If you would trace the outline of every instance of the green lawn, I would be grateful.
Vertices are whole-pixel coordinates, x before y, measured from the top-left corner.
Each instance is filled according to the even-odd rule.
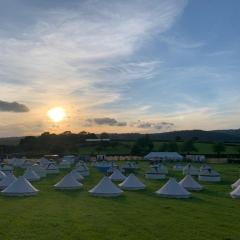
[[[114,143],[119,143],[115,145],[117,146],[110,146],[100,150],[97,149],[97,146],[85,146],[80,148],[78,152],[78,154],[89,154],[93,155],[100,154],[104,152],[108,155],[112,155],[119,154],[119,155],[124,154],[130,154],[132,146],[135,143],[132,141],[120,141]],[[195,151],[191,153],[200,154],[216,154],[213,150],[213,143],[204,143],[198,142],[194,144],[198,151]],[[225,144],[226,150],[223,154],[239,154],[238,147],[239,149],[239,145],[232,146],[232,145]],[[159,151],[160,148],[163,143],[164,142],[156,142],[158,141],[154,142],[154,147],[153,151]],[[178,142],[179,149],[181,149],[182,142]]]
[[[196,148],[199,151],[195,151],[191,153],[200,154],[216,154],[213,150],[213,143],[202,143],[198,142],[194,144]],[[227,144],[225,144],[226,149],[225,150],[224,154],[238,154],[238,147],[239,145],[232,146]],[[154,145],[154,150],[160,151],[159,150],[159,149],[162,143],[160,142],[155,142]],[[178,142],[179,149],[181,149],[182,142]]]
[[[130,154],[132,145],[133,145],[133,142],[126,142],[128,143],[118,145],[113,147],[106,147],[103,152],[103,150],[98,150],[97,147],[87,146],[81,147],[78,152],[78,154],[85,155],[91,155],[102,154],[104,151],[107,155],[124,154]]]
[[[222,174],[223,182],[214,184],[204,184],[205,190],[198,193],[194,193],[191,199],[163,199],[153,193],[162,186],[166,181],[162,181],[145,180],[143,174],[147,168],[147,163],[141,163],[141,169],[138,175],[147,184],[147,189],[142,191],[134,192],[125,192],[123,196],[109,199],[92,197],[86,192],[97,183],[102,175],[94,169],[91,169],[91,175],[84,180],[84,189],[72,192],[63,192],[54,190],[52,186],[67,172],[63,170],[59,175],[49,177],[34,184],[41,192],[35,197],[21,198],[0,196],[0,239],[9,240],[51,240],[56,239],[67,240],[71,239],[76,240],[86,240],[90,239],[105,240],[131,240],[135,239],[140,240],[157,240],[161,239],[168,240],[180,239],[189,240],[240,240],[240,201],[230,198],[229,193],[231,190],[229,185],[239,177],[239,165],[222,164],[214,165],[214,168]],[[170,171],[171,176],[175,175],[179,181],[182,178],[181,174]],[[20,174],[19,170],[16,174]]]

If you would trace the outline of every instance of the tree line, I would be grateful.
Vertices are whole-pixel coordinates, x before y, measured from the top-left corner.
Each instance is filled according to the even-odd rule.
[[[192,139],[183,141],[181,144],[178,144],[177,139],[175,141],[163,142],[157,150],[161,152],[180,152],[185,154],[189,154],[195,152],[197,154],[198,150],[196,146],[197,139]],[[138,139],[132,147],[131,152],[131,154],[136,155],[144,155],[154,150],[155,151],[153,142],[149,136],[145,134],[145,136]],[[218,156],[226,151],[226,147],[224,143],[222,142],[216,142],[212,144],[212,149]],[[240,147],[239,149],[239,154],[240,152]]]
[[[78,133],[74,133],[67,131],[60,134],[56,134],[47,132],[42,133],[40,136],[28,136],[20,140],[19,144],[16,146],[8,146],[0,145],[0,154],[18,153],[41,154],[78,154],[80,149],[86,149],[87,154],[103,153],[107,153],[110,148],[113,154],[124,154],[123,152],[129,154],[143,156],[152,151],[159,151],[163,152],[167,151],[172,152],[178,152],[183,154],[198,153],[198,149],[195,143],[198,143],[198,139],[193,137],[192,139],[182,140],[178,135],[175,140],[163,142],[154,146],[154,141],[150,135],[139,135],[138,140],[127,141],[115,140],[107,142],[86,142],[87,139],[110,138],[111,135],[107,133],[96,134],[84,131]],[[226,151],[226,145],[222,142],[216,142],[212,144],[212,151],[218,155],[220,155]],[[239,149],[239,155],[240,153],[240,147]]]

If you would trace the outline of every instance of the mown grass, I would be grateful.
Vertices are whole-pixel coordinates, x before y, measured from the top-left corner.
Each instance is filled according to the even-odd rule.
[[[193,151],[190,153],[201,154],[216,154],[213,149],[213,147],[214,143],[209,143],[197,142],[193,145],[196,147],[197,151]],[[227,154],[239,154],[239,145],[237,144],[235,145],[225,144],[225,152],[222,153]],[[154,142],[154,149],[155,151],[159,151],[160,148],[163,143],[161,142]],[[177,142],[178,148],[179,146],[179,151],[181,151],[181,148],[183,143],[181,142]]]
[[[112,155],[119,154],[119,155],[124,154],[129,154],[131,153],[131,149],[134,143],[133,141],[120,141],[115,143],[117,143],[117,144],[104,147],[103,149],[99,150],[97,144],[94,148],[94,146],[83,146],[79,149],[78,154],[90,154],[92,155],[104,153],[108,155]],[[189,153],[198,154],[216,154],[213,149],[213,143],[204,143],[198,142],[194,144],[197,150],[198,151],[193,151]],[[225,152],[222,153],[225,154],[239,154],[239,144],[233,145],[231,145],[225,144]],[[154,142],[154,146],[153,151],[160,151],[163,142]],[[181,152],[182,145],[183,143],[182,142],[178,142],[179,152]]]
[[[34,184],[40,191],[38,196],[25,198],[8,197],[0,196],[0,239],[9,240],[19,240],[24,239],[33,240],[49,240],[56,239],[67,240],[72,239],[83,240],[87,239],[120,240],[120,239],[137,240],[181,239],[198,240],[202,239],[221,240],[240,240],[240,234],[239,228],[240,220],[240,201],[230,198],[229,193],[231,190],[229,185],[239,177],[239,166],[218,164],[213,167],[222,174],[223,180],[221,183],[212,183],[204,184],[205,190],[198,193],[193,193],[192,199],[166,199],[160,198],[153,193],[164,184],[167,180],[156,181],[144,179],[144,173],[147,168],[147,163],[141,163],[141,170],[139,170],[138,175],[147,185],[147,189],[139,192],[129,192],[125,191],[123,196],[109,199],[92,197],[86,192],[95,185],[103,175],[91,167],[91,175],[84,180],[84,189],[72,192],[54,190],[52,186],[66,173],[66,170],[55,176],[50,176]],[[179,173],[177,174],[171,170],[170,175],[176,177],[179,181],[183,176]],[[16,174],[22,174],[19,169]]]

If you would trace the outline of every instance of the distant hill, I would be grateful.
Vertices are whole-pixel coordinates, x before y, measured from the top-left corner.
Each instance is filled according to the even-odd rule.
[[[176,131],[160,133],[149,134],[152,140],[158,140],[167,141],[176,140],[178,137],[182,140],[192,139],[194,138],[200,141],[211,141],[236,142],[240,142],[240,129],[236,129],[238,130],[216,130],[212,131],[194,130],[190,130]],[[137,133],[131,133],[127,134],[109,134],[110,139],[121,140],[135,140],[141,136],[141,134]]]
[[[240,129],[230,129],[228,130],[216,130],[216,132],[225,133],[230,134],[235,136],[239,136],[240,138]]]
[[[25,137],[9,137],[7,138],[0,138],[0,145],[14,145],[14,146],[19,144],[20,140],[24,138]]]
[[[183,140],[185,140],[195,138],[200,141],[214,141],[233,142],[239,142],[240,140],[240,133],[239,135],[232,133],[234,132],[222,131],[212,131],[194,130],[189,130],[185,131],[179,131],[169,132],[157,134],[153,134],[152,137],[153,139],[170,140],[175,140],[176,138],[180,138]]]
[[[232,143],[236,142],[240,142],[240,129],[232,129],[228,130],[216,130],[210,131],[196,130],[192,130],[174,131],[170,132],[158,133],[148,134],[152,140],[157,141],[170,141],[178,139],[181,140],[195,139],[200,141],[209,142],[207,141],[212,142],[219,141]],[[108,137],[113,140],[123,140],[134,141],[140,137],[145,134],[135,133],[107,133]],[[0,145],[11,145],[15,146],[19,144],[20,140],[24,138],[25,137],[10,137],[8,138],[0,138]]]

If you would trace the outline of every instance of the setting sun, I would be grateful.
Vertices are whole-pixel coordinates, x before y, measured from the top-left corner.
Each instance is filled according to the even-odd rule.
[[[65,117],[66,116],[65,111],[62,107],[57,107],[50,109],[48,112],[48,117],[54,122],[59,122],[63,121],[63,120]]]

